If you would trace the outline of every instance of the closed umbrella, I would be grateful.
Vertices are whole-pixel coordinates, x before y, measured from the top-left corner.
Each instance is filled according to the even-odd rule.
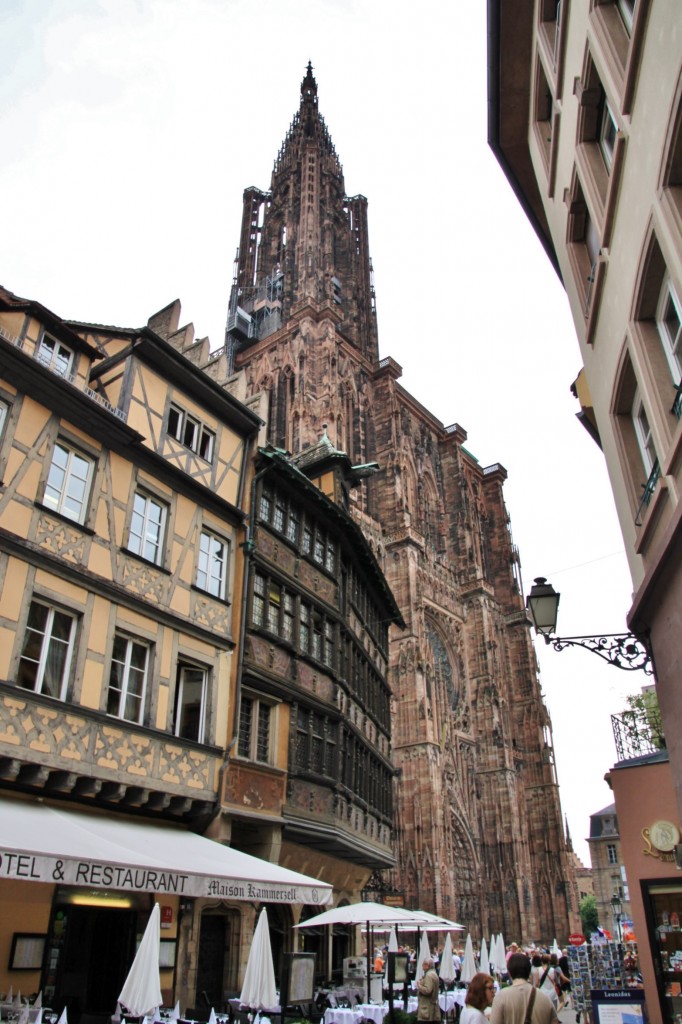
[[[158,1009],[162,1003],[159,968],[160,938],[160,913],[159,904],[155,903],[139,947],[136,953],[131,967],[118,999],[132,1016],[144,1016]]]
[[[481,943],[479,966],[480,972],[487,974],[490,974],[490,967],[488,951],[485,937],[483,937]]]
[[[423,976],[424,972],[422,965],[424,960],[432,957],[428,936],[425,930],[423,931],[421,937],[418,960],[416,967],[415,982],[420,981]]]
[[[473,951],[472,935],[468,934],[465,946],[465,951],[461,971],[460,980],[468,984],[472,979],[476,973],[476,968]]]
[[[554,938],[553,944],[550,952],[558,957],[562,956],[561,951],[558,945],[556,938]]]
[[[506,945],[502,933],[499,933],[497,938],[498,944],[498,961],[496,965],[498,970],[502,975],[506,970]]]
[[[388,944],[388,952],[398,952],[398,944],[395,926],[392,926],[390,932]],[[384,987],[388,987],[389,982],[388,979],[388,958],[387,956],[386,961],[384,977]],[[403,987],[397,985],[394,987]]]
[[[274,1009],[278,1003],[273,960],[270,939],[267,912],[264,907],[260,914],[254,934],[248,958],[240,999],[242,1005],[257,1010]]]
[[[456,978],[456,973],[452,949],[452,942],[450,933],[447,933],[442,955],[440,960],[439,975],[441,979],[446,985],[452,983]]]

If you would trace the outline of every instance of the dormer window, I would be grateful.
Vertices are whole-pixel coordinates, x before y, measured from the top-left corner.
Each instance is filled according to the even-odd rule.
[[[74,352],[61,342],[45,333],[39,343],[36,353],[36,357],[41,364],[60,376],[65,377],[70,376],[74,357]]]
[[[205,460],[211,462],[213,458],[215,438],[215,434],[197,419],[178,406],[171,405],[168,417],[168,434]]]

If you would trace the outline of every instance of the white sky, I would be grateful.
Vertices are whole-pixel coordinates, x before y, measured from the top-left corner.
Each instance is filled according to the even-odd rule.
[[[559,635],[622,631],[632,590],[603,457],[575,418],[578,407],[568,388],[580,369],[579,351],[564,292],[487,145],[486,39],[485,4],[480,0],[149,0],[4,0],[0,7],[0,193],[3,203],[0,249],[0,282],[19,295],[36,299],[64,318],[138,327],[175,297],[182,301],[184,318],[217,347],[222,339],[245,186],[269,188],[272,163],[298,105],[300,84],[310,58],[317,81],[320,107],[343,165],[347,193],[367,195],[382,358],[390,355],[403,366],[403,385],[447,425],[456,421],[468,431],[467,448],[485,465],[500,461],[510,474],[505,490],[527,594],[534,576],[546,575],[561,593]],[[613,801],[603,775],[616,760],[610,718],[647,680],[642,673],[619,672],[583,650],[556,652],[538,644],[542,684],[552,719],[562,801],[576,850],[586,864],[589,815]]]

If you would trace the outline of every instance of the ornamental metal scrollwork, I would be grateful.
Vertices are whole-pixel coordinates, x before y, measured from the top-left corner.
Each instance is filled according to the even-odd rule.
[[[648,675],[653,675],[653,668],[650,651],[646,645],[631,633],[624,634],[605,634],[601,636],[580,636],[565,638],[546,638],[548,644],[558,651],[571,646],[582,647],[593,652],[609,663],[622,670],[642,670]]]

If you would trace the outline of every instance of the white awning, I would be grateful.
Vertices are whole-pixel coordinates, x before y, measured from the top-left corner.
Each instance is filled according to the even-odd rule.
[[[0,878],[140,892],[251,901],[326,905],[331,900],[332,888],[329,884],[244,853],[204,837],[173,827],[57,808],[34,802],[0,800]]]

